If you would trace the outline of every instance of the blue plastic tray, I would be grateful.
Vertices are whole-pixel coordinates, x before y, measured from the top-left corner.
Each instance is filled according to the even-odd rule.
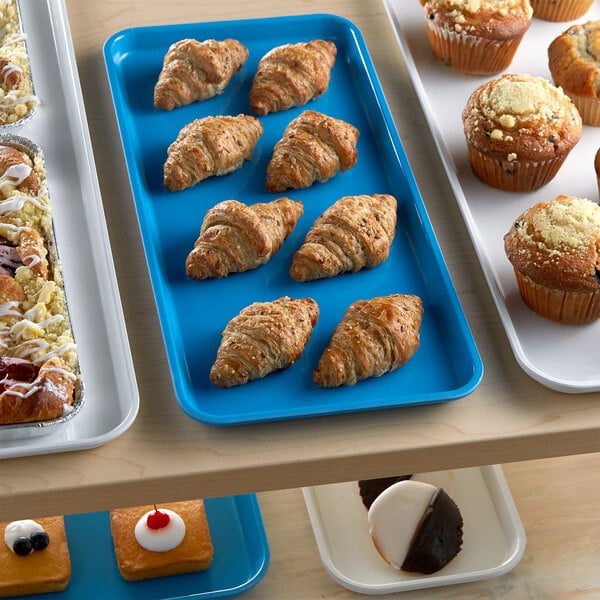
[[[193,598],[202,600],[233,597],[246,591],[258,583],[267,571],[269,560],[269,549],[257,500],[255,494],[206,499],[205,507],[214,549],[213,562],[207,571],[134,582],[124,580],[118,570],[110,529],[109,512],[105,511],[65,516],[65,524],[72,566],[71,578],[68,587],[61,593],[26,596],[30,600],[48,600],[53,597],[59,600],[104,600],[117,597],[122,600],[173,600]]]
[[[362,35],[353,23],[333,15],[313,14],[290,17],[135,28],[118,32],[105,42],[104,55],[136,208],[177,399],[183,411],[196,420],[215,425],[228,425],[359,411],[454,400],[472,392],[481,381],[483,366],[442,256]],[[288,190],[286,195],[304,203],[305,213],[279,253],[264,267],[218,280],[193,281],[185,275],[185,259],[196,240],[205,212],[216,203],[231,197],[249,204],[270,200],[285,194],[270,194],[264,187],[266,166],[287,124],[307,107],[352,123],[360,129],[358,165],[326,182],[303,190]],[[287,42],[307,41],[318,37],[335,41],[338,53],[327,93],[307,105],[260,118],[265,128],[251,160],[233,174],[208,179],[183,192],[168,192],[161,180],[167,148],[183,125],[198,117],[219,114],[250,114],[248,94],[258,61],[269,49]],[[407,365],[392,374],[336,389],[319,389],[310,376],[337,322],[352,301],[391,293],[417,293],[425,302],[420,349]],[[293,281],[288,273],[291,256],[318,215],[341,196],[363,193],[392,193],[399,202],[397,234],[388,261],[372,270],[301,284]],[[209,382],[209,373],[226,323],[250,302],[271,300],[284,295],[315,298],[321,309],[320,317],[302,358],[288,369],[236,388],[218,389]],[[168,112],[153,108],[153,88],[169,44],[188,36],[198,39],[234,37],[249,47],[249,58],[221,96]]]

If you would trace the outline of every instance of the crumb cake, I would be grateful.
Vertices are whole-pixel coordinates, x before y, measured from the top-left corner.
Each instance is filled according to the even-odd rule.
[[[52,213],[46,181],[44,164],[41,153],[34,152],[19,144],[0,140],[0,376],[0,425],[46,421],[59,418],[70,413],[80,391],[80,378],[76,348],[72,334],[60,265],[56,250],[52,222]]]
[[[473,172],[481,181],[493,187],[506,191],[532,191],[541,187],[553,179],[570,152],[580,140],[583,130],[581,117],[574,104],[561,88],[555,86],[547,79],[526,74],[506,74],[481,85],[470,95],[462,114],[462,119],[469,161]]]
[[[0,543],[0,597],[11,597],[62,591],[68,586],[71,573],[71,563],[63,516],[0,523],[0,528],[3,538]]]

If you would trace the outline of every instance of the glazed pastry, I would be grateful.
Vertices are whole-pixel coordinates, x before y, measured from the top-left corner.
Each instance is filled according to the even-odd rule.
[[[250,107],[254,113],[262,115],[302,105],[322,95],[328,88],[331,70],[335,62],[337,50],[333,42],[322,40],[314,40],[293,44],[286,44],[272,49],[260,59],[250,92]]]
[[[210,371],[210,381],[218,387],[231,387],[261,378],[272,372],[288,367],[301,357],[305,346],[310,338],[319,315],[319,307],[312,298],[294,299],[286,296],[270,302],[256,302],[246,307],[228,323],[222,335],[222,340],[218,350],[216,360]]]
[[[333,204],[317,219],[309,230],[300,248],[295,252],[290,269],[290,277],[300,282],[331,277],[344,272],[355,272],[364,268],[372,268],[380,264],[388,258],[391,245],[395,236],[397,202],[393,196],[386,194],[345,196]]]
[[[272,157],[267,167],[266,189],[272,192],[281,192],[289,188],[305,188],[311,186],[315,181],[324,182],[331,178],[339,171],[346,171],[355,165],[358,157],[357,146],[359,131],[352,125],[342,120],[334,118],[312,110],[306,110],[288,125],[282,137],[275,146]]]
[[[370,377],[376,377],[395,370],[406,363],[415,353],[420,343],[420,329],[423,311],[422,300],[416,295],[393,294],[386,296],[376,297],[370,300],[359,300],[350,305],[334,331],[330,341],[313,373],[313,382],[322,387],[337,387],[341,385],[353,385],[360,381]]]
[[[250,159],[255,146],[263,131],[263,127],[259,120],[253,117],[241,114],[237,116],[211,116],[195,120],[183,127],[175,140],[167,149],[168,156],[164,166],[164,186],[171,191],[178,191],[191,187],[207,177],[224,175],[232,172],[241,167],[244,161]]]
[[[14,241],[4,238],[0,233],[0,274],[7,274],[14,277],[19,266],[25,265],[29,267],[33,276],[48,279],[48,262],[46,257],[47,253],[42,237],[36,229],[29,227],[21,227],[14,231]]]
[[[34,196],[38,194],[39,190],[39,180],[35,172],[30,158],[25,154],[12,146],[0,145],[0,199],[7,199],[13,191]]]
[[[0,543],[0,597],[12,597],[62,591],[68,586],[71,573],[71,563],[63,516],[39,518],[35,520],[28,519],[0,523],[0,532],[3,538]]]
[[[183,39],[171,45],[164,58],[163,66],[154,89],[154,106],[160,109],[168,110],[207,99],[222,93],[233,77],[240,69],[248,57],[248,49],[237,40],[231,39],[220,41],[212,39],[201,41],[193,39]]]
[[[198,279],[225,277],[230,273],[254,269],[266,263],[281,247],[284,241],[294,228],[303,211],[303,204],[285,197],[266,203],[258,203],[248,206],[236,200],[227,200],[219,203],[207,212],[201,227],[200,234],[186,261],[186,272],[188,276]]]
[[[203,500],[191,500],[164,504],[159,508],[150,505],[110,510],[111,531],[119,570],[124,579],[128,581],[135,581],[207,570],[211,565],[214,552]]]

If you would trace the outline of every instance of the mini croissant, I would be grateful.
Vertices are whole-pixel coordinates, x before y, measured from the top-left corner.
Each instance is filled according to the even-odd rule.
[[[294,228],[304,209],[302,203],[283,197],[267,203],[259,203],[249,206],[235,200],[228,200],[218,203],[206,213],[198,238],[186,261],[186,272],[191,278],[200,279],[224,277],[233,272],[241,272],[259,267],[267,262],[281,247],[284,241]]]
[[[298,282],[331,277],[344,272],[355,272],[364,268],[372,268],[382,263],[388,258],[391,245],[395,236],[397,200],[392,196],[387,194],[344,196],[327,209],[317,219],[309,230],[300,248],[294,253],[290,270],[291,277]]]
[[[328,388],[355,384],[359,381],[395,370],[406,363],[415,353],[420,343],[420,330],[423,312],[422,300],[416,295],[392,294],[367,300],[358,300],[349,306],[342,319],[333,332],[330,342],[320,358],[317,368],[313,372],[313,380],[319,386]]]
[[[210,116],[195,120],[183,127],[175,140],[167,149],[168,156],[164,166],[164,185],[168,190],[177,191],[190,187],[209,177],[227,174],[241,167],[244,161],[250,159],[255,146],[263,131],[263,127],[259,120],[251,116],[241,114],[237,116]]]
[[[275,146],[272,157],[267,167],[266,189],[272,192],[280,192],[290,188],[307,188],[316,181],[325,182],[339,171],[346,171],[355,165],[358,157],[357,146],[359,131],[352,125],[342,120],[334,118],[312,110],[306,110],[288,125],[282,137]]]
[[[264,55],[259,62],[257,71],[254,77],[250,93],[250,107],[255,114],[263,115],[301,105],[322,95],[328,88],[331,70],[335,61],[337,50],[333,42],[320,40],[293,44],[287,44],[274,48]]]
[[[240,69],[248,57],[248,49],[237,40],[229,39],[222,41],[211,39],[201,42],[194,39],[183,39],[171,45],[164,58],[163,65],[154,89],[154,106],[160,109],[168,110],[213,97],[221,93]]]
[[[319,307],[312,298],[295,299],[285,296],[271,302],[255,302],[245,308],[228,323],[222,335],[222,340],[218,350],[216,360],[210,371],[210,381],[218,387],[231,387],[246,383],[250,380],[259,379],[274,371],[286,368],[300,358],[318,319]]]

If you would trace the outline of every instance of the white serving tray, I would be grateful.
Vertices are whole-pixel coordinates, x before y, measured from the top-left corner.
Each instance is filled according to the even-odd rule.
[[[0,440],[0,458],[6,458],[69,451],[99,446],[122,434],[132,423],[138,411],[139,395],[122,310],[90,140],[64,0],[27,0],[19,2],[23,28],[26,35],[35,92],[40,102],[32,117],[19,126],[6,128],[6,133],[29,138],[39,146],[44,154],[58,250],[60,255],[67,299],[86,395],[82,408],[71,420],[47,429],[44,436],[33,430],[16,437],[6,430]]]
[[[404,573],[393,568],[384,561],[375,548],[368,533],[367,510],[360,497],[357,481],[303,488],[304,497],[323,565],[331,577],[344,587],[359,593],[377,595],[475,581],[499,576],[511,570],[520,560],[525,548],[525,533],[500,466],[494,466],[459,469],[452,471],[413,475],[413,478],[443,487],[453,497],[461,512],[464,521],[462,550],[451,562],[438,572],[430,575],[419,575]]]
[[[383,0],[428,122],[479,259],[517,362],[533,378],[548,387],[563,392],[573,393],[600,391],[600,321],[587,325],[567,325],[554,323],[536,315],[526,306],[520,297],[511,266],[504,254],[503,237],[516,217],[524,210],[539,201],[550,200],[561,194],[574,195],[598,201],[598,191],[593,165],[594,154],[600,146],[600,128],[584,126],[582,139],[569,156],[556,177],[543,188],[532,193],[518,193],[502,192],[480,182],[471,172],[467,157],[461,118],[461,112],[471,92],[484,82],[496,77],[463,75],[452,70],[433,58],[426,32],[423,8],[418,1]],[[547,48],[554,37],[566,29],[570,23],[553,23],[534,18],[507,72],[526,73],[551,79],[547,64]],[[600,4],[595,2],[586,15],[577,22],[600,19]]]

